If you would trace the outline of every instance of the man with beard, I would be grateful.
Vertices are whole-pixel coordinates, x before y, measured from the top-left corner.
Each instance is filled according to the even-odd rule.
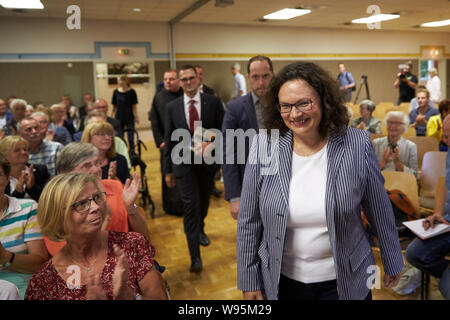
[[[253,129],[256,134],[258,129],[264,128],[262,113],[262,99],[266,94],[271,80],[273,76],[273,66],[271,61],[268,57],[262,56],[255,56],[250,59],[247,68],[248,73],[247,76],[252,91],[244,96],[229,102],[227,106],[222,128],[224,147],[224,161],[222,166],[225,188],[225,200],[230,201],[230,211],[233,218],[237,220],[240,201],[240,195],[244,176],[245,164],[237,161],[242,155],[238,153],[237,147],[238,145],[234,137],[234,145],[227,145],[227,129],[237,130],[241,128],[244,132]],[[247,161],[251,141],[246,141],[245,150],[240,150],[245,152],[245,162]],[[233,163],[228,163],[227,158],[233,158]],[[250,135],[251,131],[246,132]]]

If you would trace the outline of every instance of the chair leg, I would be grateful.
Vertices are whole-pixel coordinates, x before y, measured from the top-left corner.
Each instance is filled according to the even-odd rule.
[[[426,273],[425,278],[425,299],[428,300],[429,298],[429,288],[430,278],[430,274],[428,273]]]
[[[420,299],[423,300],[424,300],[425,286],[425,272],[421,271],[421,292]]]

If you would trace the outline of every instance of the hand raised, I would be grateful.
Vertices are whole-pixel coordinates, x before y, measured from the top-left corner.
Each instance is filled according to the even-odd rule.
[[[129,277],[129,267],[128,260],[123,250],[116,244],[114,244],[113,248],[115,256],[116,262],[112,280],[113,284],[113,293],[114,299],[119,300],[130,300],[135,298],[133,291],[127,284]]]
[[[110,164],[108,172],[108,179],[117,179],[116,172],[116,166],[117,162],[115,161],[111,161]]]
[[[94,274],[88,273],[88,276],[86,290],[86,299],[89,300],[107,300],[106,294],[103,287],[100,274]]]
[[[126,207],[133,205],[138,197],[141,179],[136,171],[133,176],[133,180],[127,179],[125,183],[122,195],[122,198]]]

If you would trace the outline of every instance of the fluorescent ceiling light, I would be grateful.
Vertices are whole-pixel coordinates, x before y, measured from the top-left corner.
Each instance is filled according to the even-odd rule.
[[[139,8],[133,8],[133,11],[136,12],[141,12],[141,9]]]
[[[379,14],[377,15],[373,15],[369,17],[366,17],[352,20],[352,23],[359,23],[364,24],[373,23],[390,20],[399,18],[401,16],[397,14]]]
[[[450,19],[446,19],[448,20],[437,21],[429,22],[421,24],[421,27],[439,27],[443,26],[450,25]]]
[[[13,9],[44,9],[44,7],[40,0],[0,0],[0,5],[4,7],[4,8]]]
[[[281,10],[280,10],[264,16],[263,18],[265,19],[284,20],[290,19],[299,16],[307,14],[311,12],[311,10],[305,9],[292,9],[286,8]]]

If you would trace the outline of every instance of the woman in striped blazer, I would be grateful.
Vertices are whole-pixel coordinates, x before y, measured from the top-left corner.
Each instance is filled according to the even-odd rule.
[[[361,221],[361,206],[371,225],[375,226],[379,241],[385,274],[384,282],[387,287],[393,287],[398,281],[403,265],[402,255],[391,206],[383,185],[384,181],[368,134],[363,131],[347,127],[348,117],[338,85],[323,69],[312,63],[298,62],[285,67],[272,81],[265,106],[264,115],[266,127],[269,131],[267,135],[259,134],[253,141],[245,173],[238,220],[237,245],[238,288],[244,292],[244,299],[371,299],[371,287],[379,274]]]

